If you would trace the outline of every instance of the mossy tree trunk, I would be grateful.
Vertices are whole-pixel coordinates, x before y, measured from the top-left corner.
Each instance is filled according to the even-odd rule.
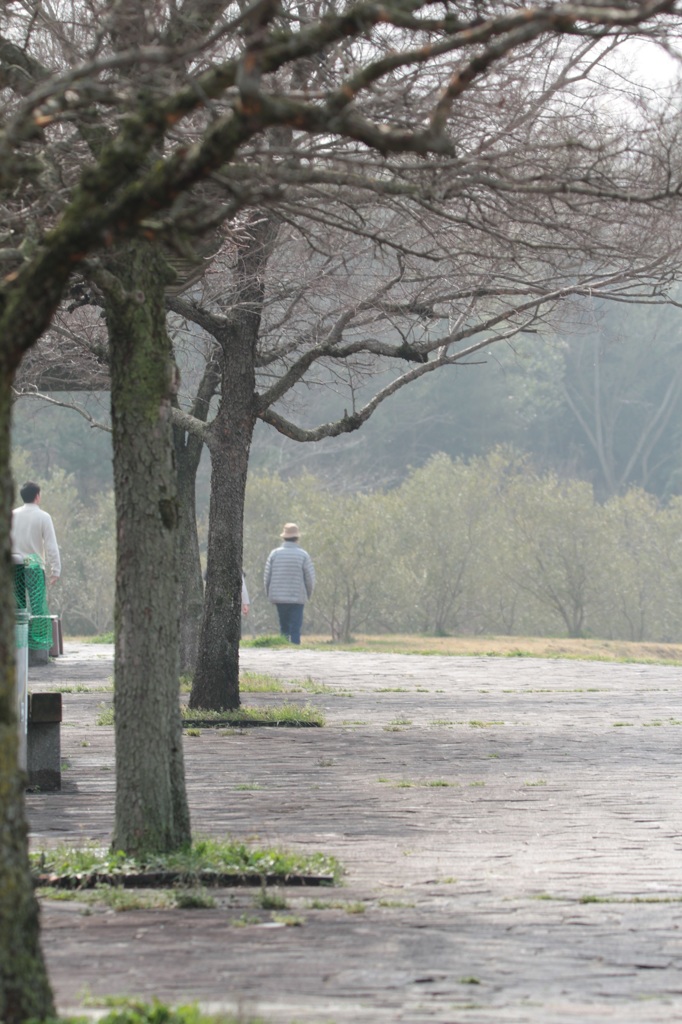
[[[170,408],[176,382],[171,343],[166,331],[163,289],[165,281],[163,258],[148,243],[130,243],[113,262],[105,299],[111,354],[111,393],[117,530],[115,687],[116,775],[116,805],[113,847],[133,854],[145,851],[168,852],[190,842],[190,822],[185,789],[178,677],[179,594],[177,569],[178,507]]]
[[[19,1024],[29,1018],[43,1019],[54,1015],[53,1000],[39,939],[39,914],[29,867],[24,798],[25,777],[18,769],[18,738],[16,713],[14,611],[9,529],[13,495],[10,471],[10,413],[13,366],[7,366],[0,352],[0,1019],[5,1024]]]

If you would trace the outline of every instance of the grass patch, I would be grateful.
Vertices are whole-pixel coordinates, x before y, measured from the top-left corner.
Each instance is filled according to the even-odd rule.
[[[331,642],[327,636],[305,636],[302,646],[310,649],[359,651],[425,655],[489,657],[524,657],[550,659],[571,659],[629,663],[682,665],[682,643],[666,643],[556,637],[519,637],[507,636],[439,637],[411,634],[356,635],[352,642],[345,644]],[[286,638],[278,635],[268,635],[240,641],[243,647],[293,647]],[[85,643],[114,643],[114,633],[104,633],[96,637],[78,638]]]
[[[73,693],[96,692],[113,692],[113,684],[94,687],[83,684],[77,684],[71,685],[65,684],[51,687],[51,692],[55,692],[64,694]]]
[[[340,878],[341,868],[336,858],[320,853],[306,854],[294,853],[278,848],[262,848],[235,841],[205,838],[195,840],[190,847],[165,855],[151,855],[132,858],[121,852],[105,850],[92,844],[80,847],[64,845],[30,854],[32,871],[44,885],[46,876],[69,876],[84,883],[98,876],[108,876],[108,880],[122,884],[127,876],[136,874],[163,875],[168,873],[177,875],[178,881],[186,887],[191,884],[207,884],[214,879],[210,876],[249,875],[258,880],[274,875],[283,880],[293,876],[324,876],[334,882]]]
[[[292,702],[286,702],[278,705],[239,708],[234,711],[207,711],[202,708],[187,708],[186,704],[179,707],[186,734],[192,736],[200,735],[198,727],[213,728],[220,726],[230,726],[234,728],[250,725],[275,725],[298,727],[321,727],[325,725],[325,715],[311,705],[298,705]],[[95,721],[95,725],[114,725],[114,705],[101,703],[99,713]]]
[[[674,904],[682,903],[682,896],[664,897],[644,897],[636,896],[632,897],[624,896],[600,896],[591,894],[587,894],[580,897],[577,901],[581,904]]]
[[[310,901],[308,905],[310,909],[323,910],[330,909],[341,910],[349,914],[360,914],[365,913],[366,907],[364,903],[360,901],[326,900],[315,899]]]
[[[239,687],[241,692],[269,692],[280,693],[284,691],[284,685],[281,680],[268,674],[262,673],[245,672],[240,674]]]
[[[93,889],[58,889],[48,886],[40,886],[37,890],[39,897],[55,900],[76,902],[84,906],[86,914],[89,907],[96,905],[104,906],[115,912],[158,909],[213,909],[216,905],[215,899],[205,887],[199,887],[167,889],[132,889],[105,883],[96,885]]]
[[[304,727],[305,726],[324,727],[325,721],[323,713],[309,704],[299,705],[295,703],[286,702],[281,704],[267,706],[243,706],[232,711],[215,711],[199,709],[191,709],[185,706],[181,707],[182,718],[189,724],[200,724],[204,726],[230,725],[235,726],[259,725]]]
[[[290,680],[285,683],[280,679],[265,673],[257,673],[245,672],[240,675],[240,691],[263,693],[272,692],[276,693],[291,692],[301,692],[313,694],[331,694],[340,695],[338,690],[331,686],[318,682],[309,676],[301,680]]]
[[[114,709],[113,704],[100,704],[100,712],[97,717],[96,721],[96,725],[101,726],[114,726]]]
[[[457,788],[460,784],[457,782],[451,782],[441,779],[437,779],[433,780],[425,780],[418,783],[419,786],[426,788]]]
[[[245,647],[262,648],[269,648],[290,647],[294,646],[290,642],[286,637],[279,635],[264,635],[248,640],[242,639],[241,646]]]
[[[115,641],[115,635],[113,631],[106,632],[93,636],[83,638],[83,643],[94,644],[113,644]]]
[[[196,1004],[172,1007],[155,1000],[149,1003],[131,999],[126,997],[106,997],[88,1000],[88,1006],[103,1006],[112,1008],[109,1013],[98,1018],[98,1024],[265,1024],[264,1018],[246,1015],[241,1010],[237,1016],[227,1012],[222,1012],[218,1015],[208,1014],[200,1010]],[[88,1024],[90,1017],[61,1017],[43,1024]]]
[[[416,787],[429,788],[457,788],[460,784],[457,782],[449,782],[441,779],[431,780],[422,780],[418,781],[406,779],[398,780],[393,780],[387,777],[379,777],[377,782],[382,783],[389,784],[396,788],[412,788]]]
[[[331,694],[342,695],[333,687],[319,682],[308,676],[302,680],[291,680],[290,685],[293,692],[306,692],[312,694]],[[343,694],[347,696],[351,696],[351,694]]]
[[[257,916],[244,913],[231,921],[232,926],[239,927],[247,927],[251,925],[261,925],[261,918]]]
[[[556,637],[516,637],[510,636],[436,637],[412,634],[372,635],[356,635],[352,643],[344,644],[333,643],[325,636],[306,636],[304,646],[310,649],[359,651],[425,655],[491,657],[518,657],[589,660],[598,661],[651,664],[682,664],[682,644]]]
[[[263,888],[256,898],[256,903],[261,909],[268,910],[284,910],[288,909],[288,904],[286,898],[277,893],[275,893]]]

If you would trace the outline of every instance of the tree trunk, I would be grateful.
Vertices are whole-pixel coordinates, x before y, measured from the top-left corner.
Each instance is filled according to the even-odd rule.
[[[10,555],[9,528],[12,500],[12,487],[10,473],[10,412],[12,371],[0,363],[0,1019],[6,1024],[20,1024],[29,1018],[43,1019],[54,1016],[54,1004],[39,940],[39,911],[33,888],[28,858],[27,829],[24,806],[24,776],[18,769],[18,742],[15,682],[15,655],[13,583]]]
[[[212,467],[206,587],[199,654],[190,700],[190,707],[220,710],[239,707],[239,646],[241,634],[241,601],[244,504],[249,454],[255,422],[254,377],[252,360],[249,374],[248,353],[242,375],[236,369],[235,352],[231,349],[228,361],[231,365],[229,390],[224,383],[220,410],[211,428],[209,444],[212,458]]]
[[[191,836],[185,788],[178,678],[179,591],[177,573],[178,506],[170,410],[175,374],[165,322],[163,265],[153,247],[139,241],[128,246],[110,266],[119,283],[108,289],[105,300],[111,351],[111,388],[117,530],[115,687],[116,769],[117,785],[113,847],[129,853],[168,852],[189,843]]]
[[[173,427],[177,468],[178,498],[178,566],[181,615],[179,630],[179,670],[181,674],[193,675],[197,662],[204,595],[196,519],[196,477],[203,443],[197,438],[190,435],[186,437],[183,428]]]
[[[193,675],[197,663],[204,597],[196,519],[196,479],[204,443],[202,438],[176,425],[173,430],[177,470],[179,515],[178,544],[178,567],[180,579],[180,605],[182,612],[180,623],[180,673]],[[219,366],[222,353],[216,342],[205,368],[191,411],[195,419],[206,422],[212,400],[220,384],[220,373]]]
[[[258,409],[255,367],[264,296],[264,277],[277,229],[277,221],[271,213],[258,217],[251,226],[248,240],[238,254],[235,270],[235,294],[240,299],[219,342],[223,349],[220,405],[206,437],[212,460],[211,490],[207,563],[207,577],[198,661],[190,697],[190,707],[220,710],[239,707],[239,645],[241,634],[241,596],[244,504],[249,455]]]

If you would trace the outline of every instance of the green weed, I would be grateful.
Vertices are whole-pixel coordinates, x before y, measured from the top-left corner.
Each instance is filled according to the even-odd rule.
[[[260,877],[271,874],[285,878],[290,875],[307,874],[328,876],[335,881],[341,876],[341,866],[334,857],[320,853],[307,854],[293,853],[277,847],[262,848],[237,841],[198,837],[188,848],[168,854],[130,857],[121,851],[115,852],[90,844],[78,847],[65,845],[29,854],[34,873],[47,873],[57,875],[81,875],[104,874],[122,878],[127,874],[143,871],[167,871],[178,872],[186,883],[206,872],[225,874],[251,873]]]
[[[366,911],[366,907],[364,903],[360,901],[328,900],[314,899],[309,902],[308,906],[312,909],[322,910],[329,909],[341,910],[349,914],[361,914]]]
[[[114,726],[114,709],[113,704],[102,704],[100,706],[101,710],[97,717],[96,722],[98,726]]]
[[[115,642],[115,633],[112,631],[84,638],[84,643],[95,644],[111,644]]]
[[[200,1010],[197,1004],[169,1006],[157,1000],[145,1002],[125,997],[104,997],[88,1000],[88,1006],[103,1006],[111,1008],[110,1012],[98,1018],[98,1024],[266,1024],[262,1017],[246,1016],[241,1012],[236,1016],[231,1013],[222,1012],[218,1015],[208,1014]],[[90,1017],[63,1017],[58,1020],[41,1022],[41,1024],[86,1024]],[[34,1020],[26,1024],[38,1024]]]
[[[239,687],[241,692],[274,692],[279,693],[284,691],[284,686],[282,681],[270,675],[263,673],[255,673],[245,672],[240,675]]]
[[[291,643],[286,637],[279,635],[264,635],[248,640],[242,640],[241,645],[245,647],[264,648],[291,647]]]

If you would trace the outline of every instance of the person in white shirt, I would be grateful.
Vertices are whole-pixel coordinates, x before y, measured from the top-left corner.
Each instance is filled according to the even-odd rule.
[[[59,579],[61,572],[61,561],[53,523],[51,516],[40,508],[41,492],[39,485],[28,481],[19,491],[24,504],[13,510],[11,530],[12,552],[24,559],[33,555],[39,558],[49,584],[53,584]]]

